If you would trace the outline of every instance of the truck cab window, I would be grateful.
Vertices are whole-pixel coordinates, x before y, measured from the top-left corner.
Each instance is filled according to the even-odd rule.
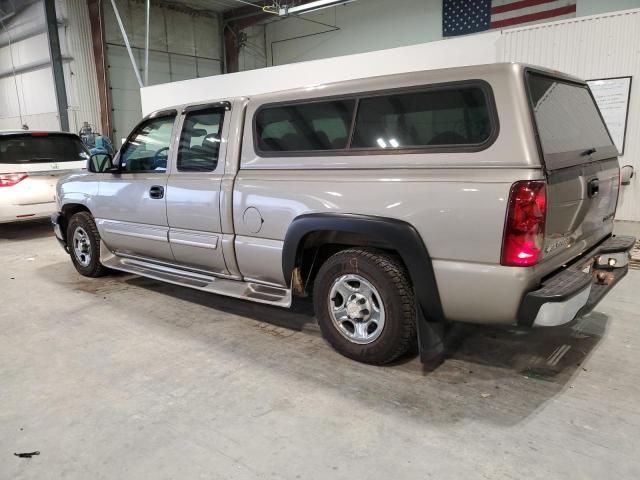
[[[185,172],[210,172],[216,169],[218,162],[222,127],[224,116],[224,110],[220,109],[199,111],[188,114],[185,119],[179,146],[177,164],[178,171]]]
[[[141,124],[123,147],[120,159],[120,169],[124,172],[153,172],[162,173],[166,172],[172,132],[175,116],[166,116],[168,117],[155,118]]]

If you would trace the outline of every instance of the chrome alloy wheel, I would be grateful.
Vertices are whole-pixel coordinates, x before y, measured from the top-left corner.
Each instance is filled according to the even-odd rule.
[[[368,344],[376,340],[382,333],[385,322],[385,312],[381,297],[376,288],[368,281],[358,274],[347,274],[336,279],[331,286],[328,300],[330,314],[334,325],[341,334],[352,343],[361,344]]]
[[[74,231],[72,245],[75,257],[79,264],[86,268],[91,262],[91,245],[89,237],[86,231],[82,227],[78,226]]]

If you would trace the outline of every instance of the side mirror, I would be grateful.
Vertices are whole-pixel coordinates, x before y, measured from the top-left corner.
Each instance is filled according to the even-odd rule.
[[[110,154],[106,153],[96,153],[91,155],[88,163],[88,170],[93,173],[97,173],[112,172],[118,170],[113,164],[113,158]]]
[[[621,178],[621,185],[629,185],[634,175],[634,170],[633,166],[629,165],[626,165],[622,167],[621,168],[620,174]]]

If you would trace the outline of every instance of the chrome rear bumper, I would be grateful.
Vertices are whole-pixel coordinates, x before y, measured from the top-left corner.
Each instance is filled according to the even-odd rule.
[[[578,316],[584,315],[593,309],[599,302],[628,271],[629,265],[630,253],[636,241],[635,237],[619,236],[612,236],[565,268],[543,280],[541,287],[525,295],[518,310],[518,324],[526,326],[555,326],[568,323]]]

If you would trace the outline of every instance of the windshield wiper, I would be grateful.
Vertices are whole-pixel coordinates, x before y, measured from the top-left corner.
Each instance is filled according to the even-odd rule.
[[[55,163],[57,161],[53,158],[45,157],[33,157],[28,161],[35,162],[51,162]]]
[[[597,152],[596,148],[593,148],[593,147],[586,150],[581,153],[581,156],[587,156],[593,154]]]

